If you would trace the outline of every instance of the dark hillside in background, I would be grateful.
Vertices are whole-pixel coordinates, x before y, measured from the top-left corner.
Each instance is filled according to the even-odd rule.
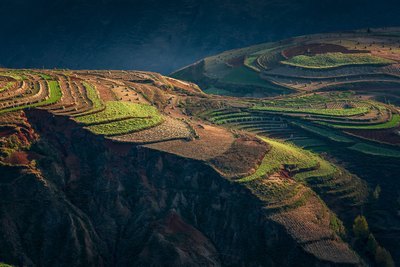
[[[83,0],[55,0],[51,1],[39,0],[1,0],[0,5],[0,66],[12,68],[42,68],[101,69],[138,69],[168,73],[206,56],[226,50],[303,34],[370,27],[399,26],[400,4],[396,1],[371,1],[359,0],[355,1],[333,0],[320,1],[312,0],[290,0],[286,1],[272,0],[262,1],[256,0],[214,1],[198,0],[163,1]]]

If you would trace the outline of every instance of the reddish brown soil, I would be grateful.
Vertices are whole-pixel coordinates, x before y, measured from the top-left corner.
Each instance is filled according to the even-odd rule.
[[[118,142],[115,142],[111,140],[106,140],[105,145],[117,155],[122,156],[128,156],[129,153],[132,149],[132,145]]]
[[[210,161],[213,166],[222,173],[226,176],[234,177],[240,177],[248,174],[254,171],[261,162],[267,152],[268,152],[269,148],[267,144],[257,139],[245,136],[240,138],[236,139],[230,148],[224,153],[215,158]]]
[[[14,133],[16,131],[11,127],[2,127],[0,130],[0,138],[2,137],[6,137]]]
[[[106,85],[110,82],[108,82],[104,80],[97,81],[93,80],[91,80],[91,82],[96,88],[102,100],[107,101],[112,101],[116,100],[116,96],[109,86]]]
[[[0,84],[4,84],[11,80],[9,77],[5,76],[0,76]]]
[[[386,58],[392,60],[400,61],[400,54],[397,52],[392,51],[387,49],[388,50],[375,50],[371,51],[371,54],[379,57]]]
[[[227,64],[233,67],[238,67],[244,65],[244,61],[245,57],[243,56],[239,56],[241,57],[232,58],[226,61]]]
[[[190,94],[196,94],[201,93],[201,91],[198,86],[192,83],[188,82],[180,81],[173,78],[167,77],[165,77],[167,81],[173,85],[176,88],[186,92]]]
[[[395,133],[400,131],[400,127],[395,128],[380,130],[347,130],[346,132],[353,135],[358,136],[362,138],[368,139],[380,142],[397,145],[400,145],[400,134]]]
[[[340,52],[345,54],[348,53],[369,53],[369,51],[363,50],[350,50],[345,47],[340,45],[316,43],[317,44],[310,44],[292,47],[286,49],[282,51],[282,56],[283,56],[287,59],[300,55],[312,55],[329,53]]]
[[[4,162],[9,164],[16,165],[28,165],[30,162],[29,158],[27,153],[22,151],[16,151],[18,152],[13,152],[8,158],[4,159]]]
[[[183,221],[181,217],[176,213],[171,211],[171,215],[170,213],[165,220],[165,226],[164,230],[166,234],[175,234],[180,233],[185,234],[189,236],[193,239],[201,243],[206,242],[205,238],[201,233],[191,226]]]
[[[183,141],[181,140],[169,141],[148,145],[146,146],[148,147],[164,151],[185,157],[194,159],[203,160],[207,160],[212,159],[224,153],[230,148],[235,139],[231,133],[225,129],[208,125],[204,125],[201,127],[195,125],[195,129],[200,137],[201,138],[191,141]]]
[[[0,89],[6,86],[8,82],[6,81],[4,81],[0,80]]]

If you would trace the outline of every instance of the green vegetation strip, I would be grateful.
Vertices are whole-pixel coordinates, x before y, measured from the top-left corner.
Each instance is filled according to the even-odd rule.
[[[13,82],[9,82],[2,88],[0,88],[0,92],[10,89],[15,83]]]
[[[112,136],[126,134],[144,130],[158,125],[163,122],[163,118],[161,117],[154,117],[150,119],[132,119],[97,125],[87,127],[91,131],[96,134],[99,134],[107,136]]]
[[[255,180],[272,174],[282,169],[285,165],[289,166],[293,166],[296,168],[292,171],[316,168],[318,164],[317,156],[311,153],[312,152],[305,151],[291,144],[284,143],[264,137],[259,138],[267,143],[271,146],[271,150],[267,153],[259,167],[253,174],[238,180],[240,182],[247,182]]]
[[[42,101],[38,103],[31,104],[9,108],[1,110],[0,109],[0,114],[3,113],[20,110],[22,109],[38,107],[52,104],[57,102],[61,99],[62,95],[62,93],[58,82],[56,81],[48,81],[49,89],[50,94],[47,100]]]
[[[40,75],[43,79],[48,80],[52,80],[53,78],[53,77],[46,74],[40,73],[39,72],[39,77]]]
[[[128,102],[114,101],[110,101],[106,103],[105,110],[100,112],[88,115],[77,117],[76,121],[89,125],[92,124],[97,124],[111,122],[116,120],[138,118],[147,118],[148,114],[149,106],[142,104],[136,104]]]
[[[234,96],[237,96],[238,94],[234,92],[229,91],[224,89],[212,87],[208,88],[203,90],[206,94],[215,95]]]
[[[87,95],[89,99],[92,103],[92,109],[86,112],[80,113],[76,115],[72,116],[74,117],[78,117],[83,116],[97,112],[102,110],[103,108],[104,110],[104,104],[101,99],[96,89],[90,84],[86,82],[83,82]]]
[[[370,108],[366,107],[360,107],[344,109],[320,109],[304,108],[300,108],[294,109],[296,108],[279,107],[257,106],[250,109],[253,109],[251,110],[264,111],[278,112],[295,113],[315,114],[317,115],[340,116],[352,116],[364,114],[368,112]]]
[[[23,75],[22,75],[18,72],[2,72],[1,71],[0,76],[4,76],[12,78],[18,81],[21,81],[26,79],[27,78]]]
[[[360,152],[366,154],[377,156],[391,157],[400,158],[400,151],[392,149],[384,148],[380,146],[377,146],[364,143],[357,143],[349,148],[349,149]]]
[[[325,54],[318,54],[313,56],[301,55],[296,56],[288,60],[282,61],[283,64],[304,68],[323,69],[339,67],[349,65],[384,65],[396,63],[394,61],[364,53],[356,54],[330,53]]]
[[[327,178],[334,175],[337,171],[337,170],[332,164],[316,155],[315,154],[315,159],[317,162],[318,167],[317,169],[305,172],[301,172],[297,174],[293,177],[297,180],[310,180],[315,178],[319,178],[319,179],[323,178]]]
[[[304,187],[301,183],[297,183],[289,180],[284,180],[277,182],[278,181],[253,180],[245,185],[262,200],[266,202],[268,209],[276,209],[280,210],[284,209],[286,210],[300,206],[304,204],[304,200],[308,197],[306,192],[304,192]],[[301,197],[296,198],[296,194],[302,193]]]
[[[224,121],[225,119],[232,118],[242,117],[251,115],[251,113],[247,112],[235,112],[231,113],[225,114],[214,116],[215,117],[210,117],[209,120],[213,122]]]
[[[316,93],[291,97],[286,98],[277,100],[272,100],[264,101],[262,102],[271,105],[277,105],[281,106],[282,105],[297,106],[315,104],[323,104],[331,102],[345,101],[354,100],[354,93],[345,91],[346,92],[332,92],[328,94],[318,94]]]
[[[368,124],[363,125],[335,124],[324,122],[317,122],[317,123],[335,128],[344,129],[359,129],[372,130],[387,129],[396,127],[400,125],[400,115],[398,114],[394,114],[390,120],[384,123],[378,124],[372,124],[368,125]]]
[[[79,121],[83,123],[88,123],[87,129],[88,129],[94,133],[107,136],[112,136],[126,134],[139,131],[159,125],[164,121],[163,117],[155,107],[147,105],[121,102],[113,102],[109,103],[108,102],[105,110],[95,114],[85,116],[77,119]],[[124,119],[127,117],[137,117],[135,118]]]
[[[236,84],[242,84],[258,86],[263,87],[272,87],[269,83],[262,79],[257,72],[244,66],[240,66],[242,67],[238,67],[234,68],[226,75],[221,79],[221,82],[225,83]]]
[[[93,105],[93,109],[98,109],[103,107],[103,104],[99,96],[97,91],[93,86],[86,82],[83,82],[83,84],[87,92],[88,97],[90,101],[91,101]]]
[[[259,72],[261,71],[255,64],[256,61],[259,56],[260,55],[248,55],[250,56],[246,56],[244,60],[244,65],[249,68],[257,72]]]
[[[330,130],[319,127],[311,126],[312,125],[307,125],[295,122],[290,123],[307,131],[326,138],[332,141],[344,143],[351,143],[355,142],[351,139],[341,135],[335,133]]]

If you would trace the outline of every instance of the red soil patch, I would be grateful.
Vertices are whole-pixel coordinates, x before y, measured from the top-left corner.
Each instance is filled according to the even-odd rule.
[[[2,129],[0,129],[0,138],[2,137],[6,137],[14,133],[15,133],[15,129],[11,127],[2,127]]]
[[[104,80],[97,81],[91,80],[90,83],[94,85],[99,93],[101,99],[105,101],[112,101],[116,100],[116,97],[114,93],[111,89],[111,86],[113,85],[107,85],[111,82]]]
[[[300,55],[310,55],[310,56],[318,54],[333,53],[338,52],[346,54],[355,53],[368,53],[371,51],[363,50],[350,50],[344,46],[332,44],[314,43],[316,44],[309,44],[298,46],[288,48],[282,51],[281,55],[287,59]]]
[[[179,140],[162,142],[154,144],[146,145],[147,147],[171,153],[181,156],[194,159],[203,160],[208,160],[216,157],[222,154],[230,148],[235,139],[231,133],[225,129],[208,125],[203,125],[202,127],[194,126],[200,138],[192,141],[185,141]]]
[[[28,165],[30,162],[28,153],[21,151],[16,151],[18,152],[13,152],[9,157],[4,160],[4,162],[9,164],[16,165]]]
[[[184,222],[178,214],[174,212],[171,212],[167,217],[165,221],[165,233],[170,234],[174,234],[181,233],[186,234],[186,235],[191,237],[191,239],[198,241],[202,243],[207,241],[203,235],[197,230],[190,225]]]
[[[196,85],[192,83],[178,80],[173,78],[167,77],[164,78],[175,87],[175,88],[180,89],[191,94],[195,94],[200,93],[202,92],[200,88]]]
[[[346,133],[357,136],[363,138],[380,142],[385,143],[396,145],[400,145],[400,127],[395,128],[379,130],[346,130]]]
[[[189,258],[201,259],[199,266],[216,266],[220,265],[215,262],[210,264],[202,259],[210,259],[211,261],[218,258],[216,249],[211,242],[198,230],[191,225],[187,223],[173,210],[167,217],[159,221],[156,226],[156,235],[161,241],[164,246],[171,246],[171,250],[164,250],[170,253],[173,251],[179,255],[179,260],[169,263],[163,265],[166,266],[177,266],[181,265],[185,266],[189,266],[192,264],[187,264]],[[141,256],[149,258],[159,258],[159,250],[154,250],[154,246],[146,246],[142,251]],[[148,264],[149,267],[152,264]]]
[[[244,64],[244,62],[245,56],[239,56],[241,57],[232,58],[226,61],[226,62],[229,66],[236,67],[243,66]]]
[[[291,175],[290,174],[287,170],[280,170],[279,173],[280,177],[284,178],[285,179],[292,179]]]
[[[105,143],[108,148],[113,151],[116,155],[123,156],[127,156],[132,149],[132,144],[121,143],[119,142],[115,142],[111,140],[106,140]]]
[[[396,52],[389,50],[375,50],[371,51],[371,53],[372,55],[384,58],[391,60],[400,61],[400,54]]]
[[[231,147],[224,153],[215,158],[210,161],[213,166],[222,173],[226,176],[235,177],[240,177],[248,174],[254,171],[261,162],[267,152],[268,152],[269,148],[268,144],[257,139],[245,136],[235,140]]]

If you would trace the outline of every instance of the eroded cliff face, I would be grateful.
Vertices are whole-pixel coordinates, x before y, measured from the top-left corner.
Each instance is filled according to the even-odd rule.
[[[308,266],[322,264],[314,257],[304,252],[282,226],[266,217],[261,202],[244,187],[224,178],[204,162],[185,158],[141,146],[114,143],[85,131],[66,118],[54,117],[43,111],[27,111],[27,118],[41,138],[32,146],[31,151],[37,162],[37,168],[22,166],[1,166],[2,179],[0,183],[0,260],[23,266]]]

